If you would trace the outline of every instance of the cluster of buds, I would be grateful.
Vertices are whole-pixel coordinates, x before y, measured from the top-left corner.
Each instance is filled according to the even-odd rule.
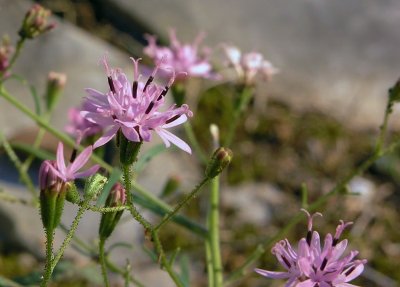
[[[2,73],[7,70],[8,66],[9,68],[10,60],[11,56],[14,50],[14,47],[10,44],[10,40],[8,36],[6,34],[4,37],[3,35],[2,41],[0,47],[0,73]]]
[[[48,31],[49,31],[55,27],[55,23],[48,23],[48,20],[51,14],[51,11],[45,8],[38,4],[35,4],[26,14],[23,21],[22,25],[19,31],[19,34],[22,39],[32,39]]]
[[[224,49],[229,65],[233,67],[237,73],[239,77],[245,84],[249,85],[253,84],[256,76],[261,75],[265,80],[269,80],[274,74],[278,73],[278,71],[269,61],[265,60],[262,54],[256,52],[252,52],[244,54],[240,51],[237,47],[228,45],[224,45]]]

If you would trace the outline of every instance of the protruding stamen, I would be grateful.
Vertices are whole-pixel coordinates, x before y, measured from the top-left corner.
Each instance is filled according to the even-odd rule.
[[[321,263],[320,270],[323,271],[324,270],[326,266],[328,261],[326,257],[323,259],[322,265]]]
[[[135,98],[137,97],[138,81],[140,76],[139,73],[139,62],[141,59],[142,58],[138,58],[136,61],[133,57],[129,58],[133,61],[134,66],[134,70],[133,81],[134,79],[132,86],[132,94],[133,98]]]
[[[72,151],[70,159],[70,163],[74,162],[75,158],[76,159],[77,154],[77,150],[75,147]]]
[[[148,86],[153,82],[154,78],[152,75],[151,75],[145,84],[144,89],[143,87],[143,92],[145,92]]]
[[[111,76],[108,76],[108,83],[111,91],[114,93],[116,92],[114,84]]]
[[[340,224],[337,226],[335,235],[333,241],[332,245],[334,246],[338,243],[339,239],[345,228],[353,224],[353,222],[348,222],[346,223],[342,220],[340,220]]]
[[[310,229],[307,233],[306,240],[307,243],[310,247],[311,243],[312,237],[312,232]]]
[[[282,260],[284,261],[288,268],[292,267],[291,266],[290,262],[288,260],[285,256],[282,256]]]
[[[167,124],[172,122],[179,118],[181,115],[175,115],[175,116],[169,119],[165,122]]]
[[[149,114],[154,105],[154,102],[151,102],[145,112],[145,114]]]
[[[135,98],[137,97],[138,83],[137,81],[134,81],[132,85],[132,97]]]

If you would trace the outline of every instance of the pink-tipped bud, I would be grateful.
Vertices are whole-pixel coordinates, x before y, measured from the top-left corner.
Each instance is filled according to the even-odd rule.
[[[62,213],[67,189],[68,189],[68,184],[64,183],[54,172],[50,167],[51,166],[56,167],[56,161],[47,160],[42,163],[39,172],[40,203],[41,211],[41,215],[44,228],[47,230],[53,231],[58,225],[60,221]]]
[[[11,56],[14,50],[14,47],[11,45],[9,37],[6,34],[4,37],[3,35],[2,41],[0,47],[0,73],[6,71],[9,66]]]
[[[111,234],[115,228],[119,221],[122,215],[123,211],[106,212],[102,214],[99,230],[99,234],[101,239],[107,239]],[[116,183],[112,188],[105,203],[105,207],[116,207],[120,206],[125,205],[126,201],[125,189],[120,183]]]
[[[231,150],[227,148],[221,147],[214,152],[214,153],[208,163],[206,168],[205,175],[210,179],[215,177],[221,173],[223,169],[227,167],[231,161],[233,156],[233,154]]]
[[[51,71],[48,75],[47,84],[47,88],[45,96],[46,102],[47,110],[51,110],[54,107],[58,100],[65,86],[67,78],[65,74]]]
[[[38,4],[34,4],[31,8],[26,14],[19,32],[20,37],[24,39],[32,39],[48,31],[49,31],[55,27],[55,23],[48,23],[48,20],[51,15],[51,11],[45,8]]]

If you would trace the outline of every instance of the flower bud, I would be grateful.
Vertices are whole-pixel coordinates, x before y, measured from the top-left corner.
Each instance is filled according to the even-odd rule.
[[[214,153],[208,163],[206,169],[205,174],[207,178],[213,178],[220,174],[225,167],[231,162],[233,154],[231,150],[227,148],[221,147],[214,152]]]
[[[14,47],[10,44],[10,40],[8,36],[6,35],[4,36],[3,36],[0,47],[0,73],[6,71],[9,66],[11,56],[14,50]]]
[[[87,179],[84,190],[84,197],[85,201],[87,199],[96,197],[100,192],[103,188],[106,182],[107,182],[107,178],[97,173]]]
[[[24,39],[32,39],[54,28],[56,24],[52,23],[48,24],[48,19],[51,15],[51,11],[39,5],[40,4],[35,4],[26,14],[19,32],[20,37]]]
[[[130,165],[134,163],[137,159],[138,154],[140,150],[142,143],[143,142],[134,142],[129,140],[124,136],[122,132],[118,132],[119,139],[120,159],[121,164],[127,166],[125,165]]]
[[[119,221],[122,215],[123,210],[119,211],[103,213],[101,219],[99,230],[99,234],[101,239],[107,239],[111,234],[115,228]],[[125,189],[120,183],[116,183],[112,188],[109,194],[105,204],[106,207],[117,207],[125,204],[126,200]]]
[[[400,79],[399,79],[392,88],[389,89],[389,100],[391,103],[400,102]]]
[[[41,212],[41,216],[44,228],[51,231],[55,229],[58,225],[60,221],[63,209],[66,193],[67,188],[69,183],[64,183],[54,172],[49,166],[57,167],[55,161],[46,160],[42,164],[40,168],[39,175],[40,199]]]
[[[58,100],[64,88],[66,81],[66,75],[62,73],[50,72],[48,75],[47,83],[47,87],[45,97],[47,110],[52,110],[53,106],[54,107]]]

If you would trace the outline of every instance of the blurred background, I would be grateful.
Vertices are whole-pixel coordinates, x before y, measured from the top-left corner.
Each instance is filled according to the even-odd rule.
[[[222,56],[221,42],[236,45],[245,52],[259,51],[281,71],[267,83],[260,83],[252,105],[240,125],[233,149],[235,157],[225,176],[222,194],[223,216],[221,230],[224,266],[228,273],[242,264],[258,243],[266,241],[300,210],[300,185],[307,184],[310,203],[326,192],[371,154],[386,106],[387,91],[400,76],[400,2],[395,0],[296,0],[213,1],[209,0],[180,1],[176,0],[155,1],[103,0],[45,0],[37,2],[52,10],[59,25],[54,31],[28,44],[14,70],[38,86],[38,93],[43,93],[48,71],[65,72],[68,78],[64,95],[51,123],[62,130],[67,122],[67,108],[78,105],[87,86],[102,90],[108,87],[99,60],[106,52],[112,65],[130,71],[129,56],[143,57],[143,48],[147,43],[143,37],[145,33],[158,35],[161,43],[168,44],[168,28],[175,28],[179,39],[190,43],[201,30],[207,34],[203,44],[214,49],[214,59]],[[334,231],[339,219],[354,222],[353,228],[346,235],[369,263],[362,277],[354,283],[363,286],[400,286],[400,275],[397,266],[400,261],[399,181],[400,153],[396,152],[375,163],[364,175],[356,177],[348,188],[357,195],[334,198],[320,210],[325,218],[316,220],[317,229],[323,234]],[[28,276],[37,276],[43,256],[44,242],[39,216],[31,209],[0,202],[0,275],[23,282]],[[222,128],[230,119],[229,90],[221,88],[213,81],[192,80],[189,103],[195,114],[192,123],[203,145],[208,148],[211,140],[208,131],[209,123],[216,123]],[[181,194],[200,178],[200,171],[188,156],[175,153],[158,158],[147,167],[139,181],[150,190],[157,193],[169,177],[179,175],[182,182]],[[178,228],[161,235],[171,252],[178,244],[190,255],[192,286],[206,286],[203,247],[199,239]],[[0,128],[13,143],[31,143],[37,130],[32,122],[0,99]],[[0,34],[8,33],[14,43],[23,16],[32,3],[24,0],[0,0]],[[95,280],[97,269],[75,251],[66,257],[84,267],[67,276],[61,271],[58,286],[98,286]],[[135,273],[150,286],[170,286],[167,277],[139,251],[134,251],[142,255],[131,260]],[[2,188],[24,195],[24,189],[18,182],[18,175],[1,149],[0,178]],[[282,286],[282,282],[269,280],[251,273],[244,280],[231,286]],[[82,224],[81,232],[86,240],[95,239],[98,219],[93,213]],[[138,225],[119,229],[116,240],[144,240]],[[275,257],[268,250],[255,266],[271,270],[278,269]],[[306,234],[306,219],[287,235],[294,243]],[[400,121],[396,106],[390,122],[391,140],[399,135]],[[187,214],[202,219],[204,204],[200,197]],[[10,82],[10,88],[21,100],[27,97],[26,87]],[[54,150],[57,141],[49,136],[42,147]],[[171,164],[167,169],[158,163],[168,160]],[[132,230],[138,231],[132,239]],[[27,99],[26,105],[34,105]]]

